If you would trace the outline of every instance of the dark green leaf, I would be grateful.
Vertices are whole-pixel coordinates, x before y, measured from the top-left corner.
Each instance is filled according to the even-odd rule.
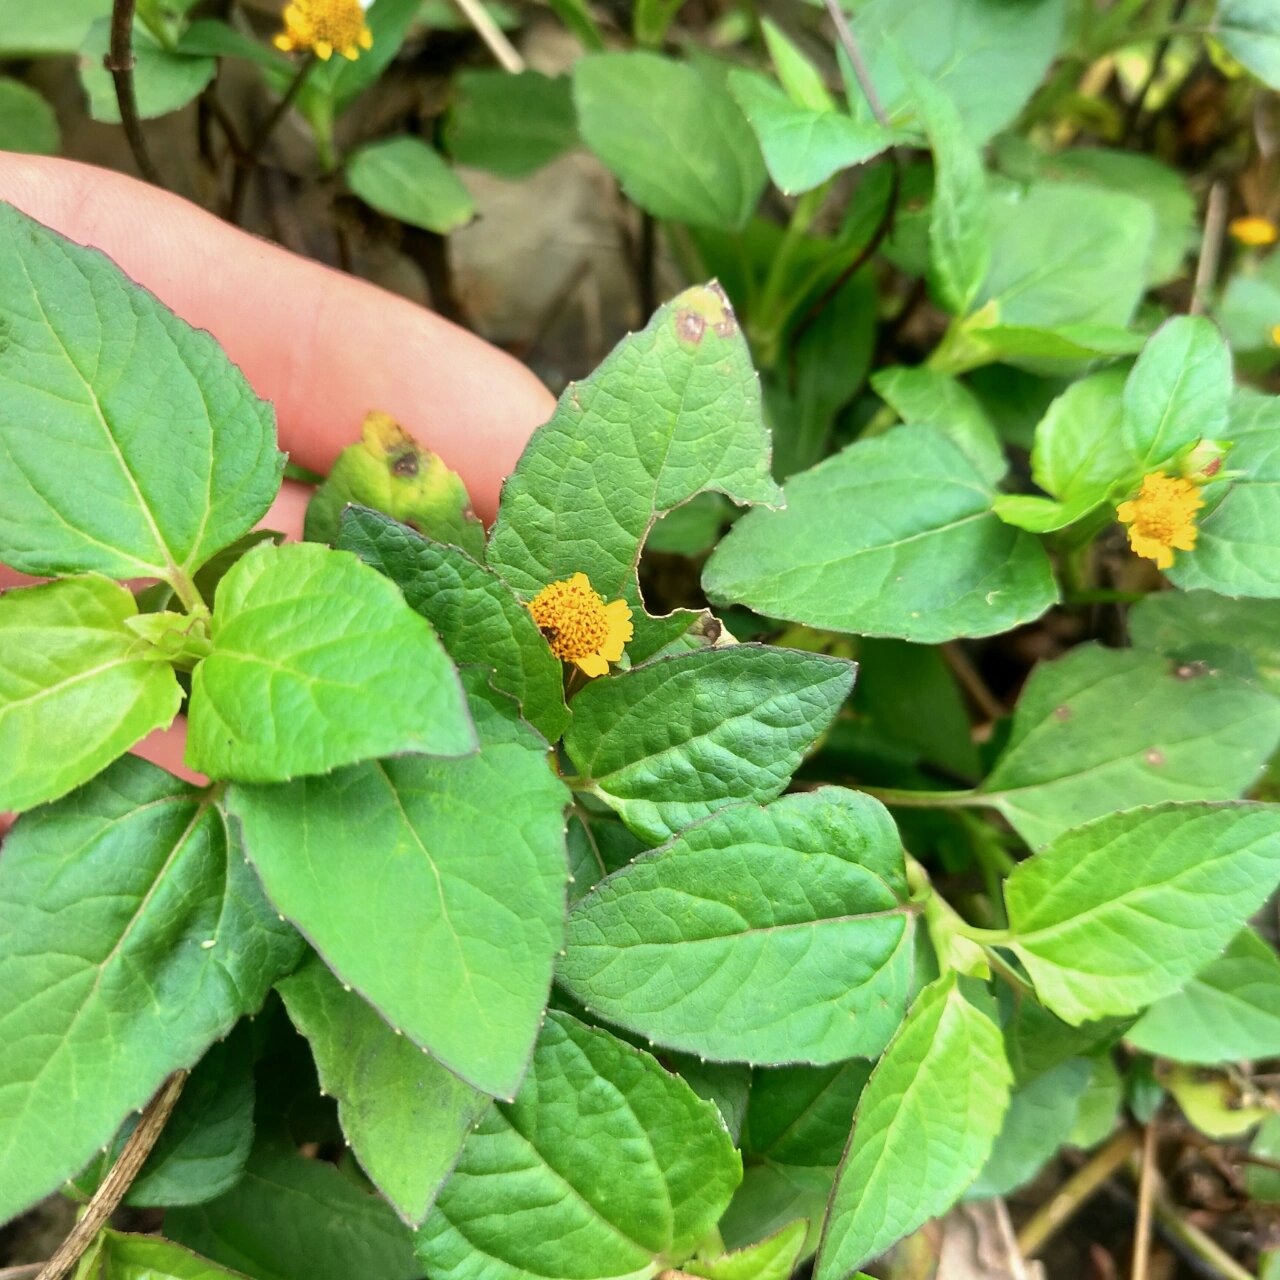
[[[60,134],[56,114],[47,101],[36,91],[19,81],[0,77],[0,149],[21,153],[42,154],[56,154],[60,144]]]
[[[456,163],[477,168],[511,179],[525,178],[579,143],[570,82],[567,77],[550,77],[528,70],[513,74],[503,70],[461,70],[454,80],[454,100],[445,125],[444,142]]]
[[[871,1062],[855,1060],[821,1067],[786,1067],[754,1071],[742,1137],[743,1152],[787,1166],[835,1167],[839,1162],[847,1145],[859,1097],[871,1073]]]

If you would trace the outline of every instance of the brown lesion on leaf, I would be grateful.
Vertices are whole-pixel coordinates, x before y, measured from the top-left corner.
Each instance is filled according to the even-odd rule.
[[[1070,706],[1063,704],[1054,709],[1054,717],[1061,722],[1069,721],[1074,713]]]
[[[1149,749],[1145,752],[1144,759],[1149,765],[1158,767],[1166,764],[1166,758],[1163,752],[1157,748],[1154,747]]]
[[[1176,679],[1187,681],[1210,675],[1210,668],[1206,663],[1197,661],[1182,663],[1176,666],[1173,673]]]
[[[420,467],[418,454],[416,448],[400,453],[389,460],[390,469],[393,475],[400,477],[412,477],[418,475]]]
[[[708,328],[719,338],[731,338],[739,332],[739,326],[729,301],[720,285],[714,281],[709,284],[688,289],[675,300],[675,333],[681,341],[693,344],[701,342]]]
[[[677,337],[683,341],[695,344],[700,343],[706,328],[706,319],[696,311],[688,310],[679,310],[676,315],[676,329]]]

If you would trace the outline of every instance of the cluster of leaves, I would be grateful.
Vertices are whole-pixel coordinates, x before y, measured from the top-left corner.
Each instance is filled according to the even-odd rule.
[[[761,31],[775,73],[657,52],[677,5],[636,6],[637,51],[609,52],[589,11],[566,0],[555,6],[588,48],[569,80],[473,71],[460,78],[444,141],[455,160],[519,177],[581,138],[716,285],[688,288],[565,396],[523,454],[487,534],[446,466],[377,414],[316,495],[301,545],[255,531],[283,475],[271,414],[218,349],[96,255],[0,205],[0,561],[55,581],[0,596],[0,809],[22,810],[0,857],[0,1221],[70,1181],[90,1196],[164,1079],[194,1069],[174,1114],[128,1197],[165,1210],[165,1240],[101,1233],[82,1264],[90,1276],[540,1277],[591,1280],[680,1270],[712,1280],[781,1280],[811,1256],[819,1280],[843,1280],[953,1203],[1016,1189],[1068,1142],[1088,1149],[1150,1101],[1152,1070],[1206,1132],[1226,1122],[1192,1067],[1280,1055],[1280,958],[1247,923],[1280,883],[1280,809],[1256,800],[1280,740],[1280,400],[1234,384],[1233,368],[1263,370],[1272,259],[1246,260],[1221,299],[1221,322],[1170,314],[1159,288],[1183,276],[1195,210],[1179,176],[1149,157],[1090,147],[1045,153],[1029,139],[1055,58],[1086,63],[1122,41],[1136,10],[1027,0],[1014,24],[993,0],[870,0],[852,19],[874,102],[842,46],[843,103],[799,44],[770,22]],[[1128,647],[1081,644],[1031,672],[1012,714],[980,748],[942,644],[1003,634],[1089,593],[1119,505],[1153,472],[1189,476],[1204,494],[1196,545],[1127,612]],[[204,87],[219,57],[245,57],[284,92],[288,64],[232,26],[141,4],[138,83],[144,115],[171,110]],[[391,216],[442,232],[468,217],[446,160],[423,139],[397,136],[342,157],[351,189]],[[633,638],[613,675],[569,681],[526,606],[545,586],[578,574],[633,609]],[[847,411],[873,363],[876,254],[925,288],[946,326],[925,364],[880,367],[854,424]],[[334,119],[394,58],[420,5],[375,0],[369,54],[313,70],[296,100],[332,166]],[[1227,0],[1185,16],[1264,80],[1280,83],[1270,6]],[[638,578],[646,546],[702,555],[702,587],[720,610],[648,614]],[[183,710],[189,715],[188,763],[214,781],[196,787],[124,753]],[[816,231],[848,167],[866,165],[837,225]],[[795,202],[786,228],[757,215],[768,179]],[[947,901],[930,880],[975,869],[984,891]]]

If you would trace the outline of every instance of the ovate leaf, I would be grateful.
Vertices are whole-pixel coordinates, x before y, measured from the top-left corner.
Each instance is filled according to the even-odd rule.
[[[803,755],[829,726],[853,686],[854,665],[838,658],[771,647],[740,645],[664,659],[607,680],[596,681],[577,695],[564,745],[583,778],[579,786],[602,797],[637,834],[656,843],[702,817],[739,800],[767,801],[780,794]]]
[[[244,1014],[256,1010],[273,982],[296,962],[301,946],[294,932],[276,921],[212,797],[143,761],[126,756],[77,793],[23,817],[6,838],[0,864],[0,1034],[7,1049],[0,1057],[0,1221],[8,1219],[76,1173],[113,1135],[128,1113],[144,1105],[170,1072],[193,1063]]]
[[[353,552],[400,587],[409,605],[429,621],[456,663],[483,666],[490,670],[494,687],[516,699],[524,717],[552,743],[560,737],[569,717],[564,701],[564,672],[527,609],[500,578],[459,549],[420,536],[398,522],[368,510],[353,508],[343,518],[337,546]]]
[[[1152,653],[1084,645],[1056,661],[1039,665],[1022,691],[1007,746],[980,790],[1032,846],[1044,843],[1066,830],[1114,810],[1167,800],[1236,798],[1257,778],[1280,739],[1280,701],[1237,677],[1206,668],[1182,666]]]
[[[691,65],[648,52],[591,53],[574,63],[573,90],[582,138],[620,182],[628,196],[653,216],[701,226],[726,229],[741,228],[755,209],[765,183],[765,170],[756,140],[744,116],[724,87]]]
[[[624,340],[589,378],[566,389],[551,421],[536,433],[504,487],[500,509],[489,543],[488,564],[525,600],[550,583],[583,571],[606,601],[624,597],[640,610],[636,568],[644,541],[656,518],[706,489],[721,492],[740,504],[777,501],[778,491],[769,475],[769,436],[761,418],[759,386],[744,339],[724,294],[715,285],[689,289],[658,311],[645,330]],[[658,646],[643,649],[643,619],[636,616],[636,637],[629,649],[634,662]]]
[[[789,1280],[801,1258],[808,1226],[807,1221],[801,1220],[789,1224],[764,1240],[744,1248],[702,1260],[696,1260],[683,1264],[682,1271],[710,1280]]]
[[[169,664],[148,658],[149,646],[126,627],[125,620],[138,617],[134,597],[126,588],[99,576],[85,576],[0,594],[0,809],[21,810],[55,799],[84,782],[152,730],[170,724],[181,704],[182,691]]]
[[[155,1236],[131,1235],[104,1229],[96,1238],[90,1255],[92,1262],[82,1280],[241,1280],[241,1273],[228,1271],[178,1245]]]
[[[244,1179],[225,1195],[203,1206],[170,1211],[165,1218],[165,1232],[200,1254],[257,1280],[348,1280],[357,1275],[377,1276],[381,1280],[419,1280],[422,1271],[413,1254],[411,1235],[384,1201],[368,1192],[332,1164],[303,1157],[279,1139],[262,1141],[252,1155]]]
[[[243,825],[247,850],[277,908],[296,923],[339,977],[356,988],[388,1022],[476,1087],[506,1097],[514,1093],[524,1072],[545,1006],[554,958],[562,943],[566,871],[563,812],[568,793],[550,768],[545,741],[478,693],[471,702],[482,744],[478,754],[456,761],[413,756],[369,761],[326,777],[267,787],[235,786],[228,801]]]
[[[273,415],[207,333],[190,328],[150,294],[133,284],[101,253],[71,243],[9,206],[0,204],[0,492],[0,562],[36,575],[97,571],[113,577],[150,576],[165,578],[191,571],[247,531],[266,510],[278,489],[284,458],[276,449]]]
[[[550,1280],[598,1280],[648,1277],[686,1258],[717,1222],[741,1176],[741,1164],[713,1104],[699,1099],[679,1077],[666,1073],[651,1056],[561,1013],[550,1013],[524,1086],[513,1104],[495,1104],[465,1146],[461,1160],[418,1238],[419,1259],[435,1280],[519,1280],[532,1274]]]
[[[1007,1107],[1011,1078],[998,1029],[989,1014],[972,1003],[949,976],[924,988],[868,1082],[858,1106],[853,1131],[831,1199],[816,1272],[818,1280],[838,1280],[884,1252],[892,1244],[953,1204],[985,1163]]]
[[[912,971],[912,938],[900,838],[885,809],[867,796],[834,787],[787,797],[766,807],[740,806],[724,809],[602,881],[570,916],[564,957],[556,970],[560,983],[590,1011],[661,1044],[720,1061],[824,1063],[879,1053],[904,1015]]]
[[[344,987],[315,955],[278,986],[292,1020],[312,1046],[322,1088],[338,1101],[340,1122],[355,1155],[378,1188],[406,1222],[413,1226],[421,1222],[461,1152],[463,1141],[489,1104],[488,1097],[460,1081],[411,1041],[395,1032],[362,998]]]
[[[703,585],[713,600],[742,603],[769,616],[865,635],[897,637],[927,643],[1000,632],[1041,615],[1057,597],[1049,561],[1037,540],[1004,524],[991,510],[996,495],[990,480],[952,440],[934,427],[903,426],[879,437],[861,441],[787,483],[785,510],[751,512],[728,533],[706,566]]]
[[[1026,965],[1042,1002],[1068,1022],[1132,1013],[1173,992],[1217,956],[1280,882],[1280,808],[1268,805],[1171,803],[1116,813],[1064,833],[1034,857],[1018,865],[1005,884],[1012,948]]]
[[[496,69],[460,70],[453,78],[454,99],[445,123],[444,140],[451,157],[459,164],[485,170],[510,179],[525,178],[579,142],[569,79],[565,77],[552,78],[531,70],[515,73]]]
[[[456,672],[428,624],[410,609],[396,587],[353,555],[306,543],[256,546],[218,584],[212,628],[213,651],[193,672],[187,759],[191,767],[216,778],[267,782],[320,773],[373,756],[409,752],[458,757],[474,749],[475,739]]]
[[[854,1113],[873,1066],[869,1061],[852,1060],[821,1067],[788,1067],[754,1070],[742,1135],[742,1150],[757,1158],[766,1159],[780,1165],[831,1168],[839,1163],[849,1138]]]
[[[1126,1034],[1126,1039],[1140,1050],[1182,1063],[1209,1064],[1276,1057],[1280,1052],[1280,960],[1270,945],[1248,928],[1237,935],[1222,955],[1212,960],[1179,990],[1155,1002]]]
[[[355,194],[379,212],[413,226],[444,235],[468,223],[475,216],[475,205],[471,195],[440,154],[421,138],[404,135],[371,142],[357,150],[346,164],[346,178]]]
[[[59,148],[60,136],[56,114],[45,98],[21,81],[6,77],[0,79],[0,148],[11,151],[35,154],[56,154]]]

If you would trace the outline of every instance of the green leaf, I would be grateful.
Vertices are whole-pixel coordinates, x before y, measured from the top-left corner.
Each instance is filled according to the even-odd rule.
[[[414,226],[443,235],[467,224],[475,215],[474,201],[464,186],[437,151],[418,137],[398,136],[367,144],[353,153],[346,166],[346,178],[354,193],[380,213]]]
[[[719,1061],[826,1063],[879,1053],[904,1015],[912,973],[912,940],[900,838],[886,810],[867,796],[834,787],[778,800],[768,807],[740,806],[719,811],[601,882],[572,912],[556,978],[589,1011],[660,1044]]]
[[[892,1244],[953,1204],[985,1163],[1007,1108],[1011,1076],[997,1027],[989,1015],[970,1001],[949,976],[923,989],[871,1077],[859,1102],[853,1131],[832,1196],[815,1274],[819,1280],[838,1280],[882,1253]]]
[[[129,1235],[105,1229],[95,1238],[93,1258],[95,1262],[83,1280],[232,1280],[242,1274],[228,1271],[192,1253],[181,1246],[155,1236]]]
[[[579,143],[570,82],[567,77],[550,77],[528,70],[513,74],[503,70],[461,70],[453,80],[454,99],[445,123],[444,143],[455,163],[488,171],[509,179],[524,179]]]
[[[808,1220],[809,1226],[802,1253],[809,1255],[816,1250],[828,1200],[836,1172],[835,1167],[783,1166],[766,1161],[746,1164],[743,1180],[719,1224],[719,1230],[725,1246],[737,1250],[760,1242],[798,1218]]]
[[[779,493],[769,474],[769,440],[760,412],[760,390],[746,343],[725,297],[716,285],[688,289],[658,311],[644,331],[626,338],[590,377],[567,388],[550,422],[536,432],[504,487],[500,509],[489,543],[488,564],[525,600],[548,584],[584,571],[606,601],[622,597],[641,609],[636,570],[642,546],[656,518],[709,488],[741,504],[777,501]],[[635,662],[666,642],[645,646],[645,619],[636,616],[636,637],[628,651]]]
[[[1280,16],[1269,0],[1218,0],[1214,24],[1215,34],[1224,48],[1269,88],[1280,90]]]
[[[207,333],[192,329],[129,280],[103,254],[74,245],[7,205],[0,204],[0,487],[0,562],[36,575],[97,571],[113,577],[172,577],[194,571],[219,549],[247,532],[268,507],[279,486],[284,457],[276,449],[272,414]]]
[[[1154,650],[1184,661],[1200,661],[1252,677],[1273,694],[1280,697],[1280,601],[1224,598],[1207,591],[1172,591],[1149,594],[1128,612],[1128,627],[1134,647]]]
[[[929,284],[934,297],[953,315],[965,316],[987,276],[993,255],[989,198],[980,150],[967,136],[963,119],[949,97],[916,72],[909,78],[935,162],[935,178],[929,225]]]
[[[803,1219],[789,1224],[759,1243],[705,1260],[696,1260],[683,1264],[682,1269],[690,1275],[704,1277],[708,1280],[789,1280],[802,1255],[808,1224]]]
[[[640,1280],[686,1258],[717,1222],[741,1176],[741,1164],[713,1104],[699,1099],[679,1077],[666,1073],[651,1056],[561,1013],[549,1013],[525,1085],[513,1104],[495,1104],[466,1145],[457,1170],[418,1237],[418,1254],[433,1280],[520,1280],[532,1274],[550,1280],[600,1280],[625,1276]]]
[[[1271,946],[1247,928],[1235,937],[1222,955],[1212,960],[1179,990],[1154,1003],[1125,1035],[1127,1040],[1142,1051],[1179,1062],[1207,1065],[1280,1056],[1280,960]]]
[[[989,416],[979,400],[963,383],[944,373],[921,365],[912,367],[894,366],[878,371],[871,379],[872,387],[900,417],[904,423],[934,427],[947,436],[968,458],[976,470],[994,486],[1009,470],[1003,447]]]
[[[292,931],[277,923],[216,806],[207,794],[138,759],[126,756],[72,796],[22,817],[6,838],[0,865],[0,935],[7,941],[0,962],[0,1162],[0,1221],[7,1220],[75,1174],[114,1133],[128,1113],[144,1105],[171,1071],[190,1065],[243,1014],[257,1010],[272,982],[296,963],[301,945]]]
[[[549,766],[545,742],[478,692],[471,702],[481,741],[480,753],[457,761],[413,756],[369,761],[326,777],[270,787],[234,786],[228,802],[243,826],[247,851],[276,907],[295,922],[342,981],[354,986],[386,1020],[468,1082],[492,1094],[513,1095],[524,1072],[547,998],[554,957],[562,945],[566,869],[563,813],[568,794]]]
[[[1046,365],[1055,370],[1065,362],[1073,368],[1083,363],[1135,354],[1145,343],[1142,335],[1117,326],[1087,322],[1058,324],[1052,327],[1005,325],[975,326],[982,317],[980,313],[972,319],[975,327],[967,329],[967,337],[977,346],[973,364],[1002,360],[1015,364],[1022,362],[1034,369]]]
[[[1176,991],[1217,956],[1280,882],[1280,807],[1245,803],[1171,803],[1110,814],[1060,835],[1042,851],[1017,866],[1005,884],[1011,947],[1027,967],[1041,1001],[1067,1022],[1132,1013]]]
[[[784,193],[793,194],[809,191],[843,170],[865,162],[892,146],[899,136],[875,122],[855,119],[831,106],[817,109],[798,104],[766,76],[736,68],[728,76],[729,89],[754,131],[771,179]]]
[[[1227,456],[1227,469],[1241,474],[1207,485],[1204,492],[1208,514],[1200,521],[1198,541],[1194,552],[1179,554],[1167,576],[1183,589],[1206,588],[1228,596],[1280,598],[1280,397],[1269,397],[1241,390],[1233,401],[1228,435],[1234,444]]]
[[[291,1018],[312,1046],[323,1091],[337,1099],[343,1132],[366,1173],[408,1225],[421,1223],[459,1156],[465,1138],[490,1103],[488,1097],[464,1084],[404,1036],[400,1036],[359,996],[345,989],[315,955],[302,967],[277,985]]]
[[[758,1070],[754,1071],[741,1142],[743,1151],[784,1166],[833,1167],[839,1163],[848,1140],[857,1104],[873,1068],[869,1061],[854,1060],[816,1068],[803,1066]]]
[[[54,155],[59,151],[60,135],[57,119],[53,109],[41,95],[20,81],[6,77],[0,79],[0,149],[22,153]]]
[[[581,787],[603,798],[637,834],[656,843],[724,806],[742,800],[769,801],[781,793],[804,754],[831,723],[853,687],[854,665],[839,658],[772,647],[739,645],[663,659],[612,678],[592,682],[576,696],[564,747],[582,776]]]
[[[1071,1058],[1015,1090],[990,1155],[977,1178],[966,1191],[966,1200],[982,1199],[1005,1195],[1029,1182],[1068,1139],[1074,1125],[1081,1098],[1091,1079],[1091,1064],[1087,1058]]]
[[[998,633],[1040,616],[1058,597],[1048,560],[1037,540],[1007,526],[990,510],[996,493],[986,477],[951,439],[933,427],[905,426],[857,443],[787,483],[785,510],[749,512],[722,541],[705,568],[703,585],[712,600],[742,603],[768,616],[864,635],[899,637],[925,643]]]
[[[989,324],[1039,329],[1086,325],[1119,328],[1127,326],[1146,287],[1147,264],[1154,239],[1154,218],[1148,205],[1138,198],[1081,184],[1038,182],[1023,190],[1003,191],[991,201],[991,227],[994,249],[989,274],[976,302],[993,307]]]
[[[259,1280],[350,1280],[355,1276],[376,1276],[380,1280],[419,1280],[422,1271],[413,1254],[411,1235],[384,1201],[370,1194],[331,1163],[301,1157],[291,1147],[277,1141],[260,1143],[253,1153],[244,1178],[229,1193],[205,1205],[169,1211],[165,1218],[165,1231],[175,1239],[216,1262]]]
[[[410,752],[457,757],[475,749],[475,740],[456,673],[429,625],[409,608],[395,586],[351,554],[308,543],[281,545],[261,544],[249,551],[219,583],[211,632],[214,652],[194,670],[186,760],[192,768],[216,778],[269,783],[322,772],[374,756]]]
[[[138,114],[145,119],[171,114],[194,100],[213,79],[217,66],[213,58],[177,52],[164,47],[144,24],[136,22],[133,29],[134,83]],[[110,46],[110,21],[105,18],[92,25],[81,51],[80,72],[92,119],[119,125],[121,117],[113,78],[102,61]]]
[[[127,628],[125,620],[138,617],[135,599],[126,588],[102,577],[87,576],[0,593],[0,810],[24,810],[57,798],[87,781],[152,730],[168,725],[178,713],[183,694],[170,666],[152,659],[150,647]]]
[[[780,82],[790,100],[798,106],[820,112],[836,110],[836,104],[825,83],[821,73],[776,23],[766,16],[761,21],[761,30]]]
[[[1168,464],[1178,452],[1203,438],[1214,439],[1226,436],[1232,387],[1231,355],[1214,322],[1200,316],[1176,316],[1165,322],[1150,339],[1128,377],[1124,390],[1121,438],[1140,472],[1150,472]]]
[[[1135,458],[1123,439],[1122,402],[1128,384],[1124,370],[1105,370],[1074,382],[1050,404],[1049,409],[1036,428],[1032,457],[1032,476],[1043,490],[1067,503],[1082,507],[1100,504],[1118,483],[1122,485],[1134,474]]]
[[[262,43],[221,21],[210,18],[201,18],[192,23],[181,33],[176,46],[179,52],[189,55],[203,55],[217,58],[232,57],[244,59],[268,68],[283,69],[285,74],[290,74],[290,59],[266,43]]]
[[[1100,148],[1072,148],[1047,157],[1043,166],[1044,175],[1060,181],[1092,185],[1142,198],[1152,210],[1156,221],[1156,233],[1148,266],[1148,282],[1152,285],[1164,284],[1182,276],[1187,257],[1198,241],[1196,203],[1181,173],[1149,155],[1137,152]]]
[[[7,58],[56,54],[75,54],[80,48],[96,19],[108,17],[112,8],[111,0],[61,0],[55,5],[32,5],[29,0],[0,0],[0,56]]]
[[[874,0],[856,7],[852,25],[883,106],[896,119],[912,105],[911,83],[901,61],[904,53],[917,73],[947,95],[956,105],[972,140],[980,145],[1010,123],[1039,84],[1058,50],[1066,6],[1063,0],[1024,0],[1012,15],[1007,5],[991,0]],[[870,114],[859,90],[852,86],[850,96],[854,112]]]
[[[1268,694],[1228,674],[1198,668],[1190,670],[1152,653],[1084,645],[1034,670],[1019,699],[1006,747],[980,791],[1034,848],[1068,829],[1115,810],[1168,800],[1228,799],[1241,795],[1256,780],[1280,740],[1280,703]]]
[[[582,139],[620,181],[628,197],[653,216],[696,225],[727,229],[742,228],[755,209],[765,183],[765,170],[752,129],[725,89],[691,65],[646,52],[589,53],[574,64],[573,91]]]
[[[455,545],[477,560],[484,559],[485,527],[475,515],[463,480],[434,453],[423,447],[389,415],[371,411],[363,422],[361,443],[345,448],[308,503],[303,536],[310,541],[333,543],[337,538],[343,511],[353,503],[382,512],[440,543]]]
[[[255,1095],[248,1024],[243,1022],[227,1040],[214,1044],[194,1069],[146,1162],[127,1190],[124,1203],[135,1206],[169,1206],[195,1204],[221,1196],[239,1181],[253,1145]],[[101,1154],[74,1182],[86,1196],[96,1191],[103,1177],[115,1163],[136,1126],[136,1115],[121,1128],[109,1150]]]
[[[342,520],[338,544],[390,578],[401,589],[408,604],[430,622],[457,663],[481,665],[491,672],[494,687],[519,702],[522,715],[552,743],[559,739],[569,719],[563,696],[563,669],[545,641],[531,615],[499,577],[458,549],[423,538],[395,520],[355,507]]]

